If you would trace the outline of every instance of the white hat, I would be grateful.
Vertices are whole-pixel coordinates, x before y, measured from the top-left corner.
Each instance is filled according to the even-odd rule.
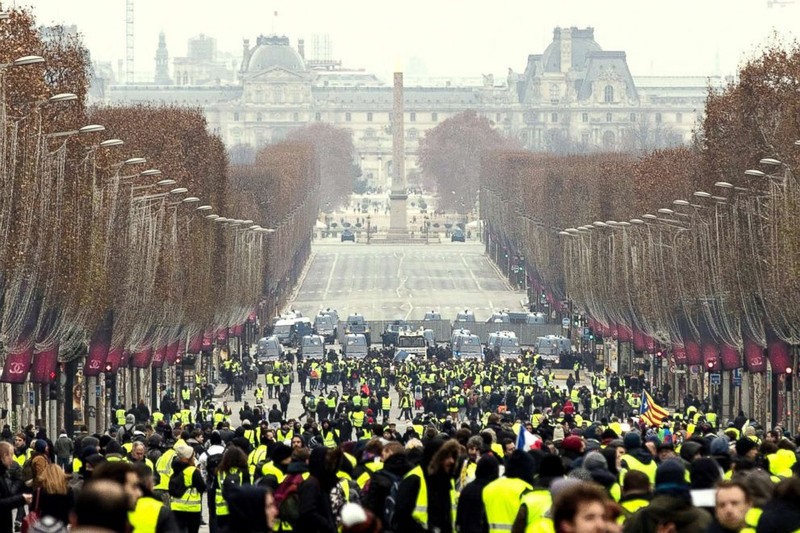
[[[365,510],[360,505],[353,503],[346,503],[341,509],[341,515],[342,525],[345,527],[351,527],[363,523],[367,521],[367,516]]]

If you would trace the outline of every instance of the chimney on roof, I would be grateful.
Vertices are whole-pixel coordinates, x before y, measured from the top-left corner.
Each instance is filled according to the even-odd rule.
[[[304,39],[298,39],[298,52],[300,56],[303,60],[305,60],[304,49]]]
[[[561,72],[565,73],[569,72],[572,66],[572,28],[562,28],[561,31],[560,48],[561,62],[560,60]]]

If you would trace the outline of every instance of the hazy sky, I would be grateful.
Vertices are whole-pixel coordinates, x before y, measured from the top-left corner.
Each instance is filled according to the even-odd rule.
[[[152,72],[159,31],[165,31],[170,58],[186,55],[186,39],[202,32],[217,39],[220,50],[240,54],[243,37],[254,41],[259,34],[286,34],[295,47],[298,38],[305,38],[308,52],[312,34],[330,34],[334,59],[340,59],[345,67],[360,68],[383,75],[414,58],[421,60],[430,76],[478,76],[489,72],[504,78],[509,66],[518,72],[524,70],[527,55],[540,53],[551,40],[554,26],[595,27],[595,39],[604,50],[625,50],[633,75],[704,75],[733,73],[740,62],[776,33],[786,38],[797,38],[791,27],[800,21],[800,0],[548,0],[401,0],[394,3],[380,0],[135,0],[135,72]],[[32,5],[40,23],[77,24],[94,58],[115,61],[125,57],[125,0],[0,0],[3,5]]]

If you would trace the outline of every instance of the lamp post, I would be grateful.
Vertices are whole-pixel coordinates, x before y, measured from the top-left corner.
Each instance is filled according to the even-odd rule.
[[[367,245],[371,244],[370,243],[371,235],[371,216],[368,214],[366,218],[367,224]]]

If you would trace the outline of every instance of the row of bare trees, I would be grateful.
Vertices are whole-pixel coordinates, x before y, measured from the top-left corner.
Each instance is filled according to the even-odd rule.
[[[106,341],[113,347],[134,352],[184,341],[207,332],[243,323],[259,307],[273,312],[279,305],[290,276],[306,259],[318,204],[319,175],[311,147],[302,143],[286,143],[264,149],[253,166],[228,178],[228,159],[221,140],[209,132],[201,110],[166,106],[86,107],[90,70],[88,54],[80,39],[57,28],[48,30],[46,40],[36,28],[34,16],[27,9],[12,9],[0,22],[0,183],[0,338],[6,355],[2,380],[20,382],[41,353],[60,354],[62,360],[79,354],[96,331],[112,332]],[[27,56],[41,56],[41,63]]]
[[[652,152],[640,157],[617,154],[558,156],[504,150],[483,152],[481,179],[481,209],[492,244],[524,257],[531,281],[552,293],[552,300],[569,299],[605,327],[638,331],[674,345],[692,364],[709,363],[712,368],[740,366],[736,355],[749,345],[765,347],[772,341],[800,345],[800,311],[795,303],[800,297],[800,213],[800,175],[800,45],[774,42],[742,67],[737,80],[721,91],[709,91],[704,122],[692,146]],[[687,355],[683,351],[688,344],[710,347]]]

